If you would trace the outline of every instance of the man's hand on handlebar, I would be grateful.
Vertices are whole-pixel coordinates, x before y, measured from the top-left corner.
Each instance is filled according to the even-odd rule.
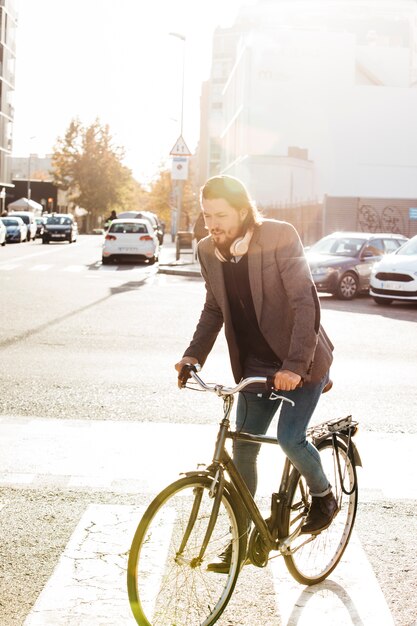
[[[198,365],[198,359],[193,357],[183,357],[179,362],[175,364],[175,368],[178,373],[178,387],[183,388],[190,377],[190,373],[188,368],[185,366],[190,365]]]
[[[302,380],[301,376],[295,373],[288,370],[280,370],[275,373],[274,379],[274,389],[282,391],[290,391],[294,390],[297,386],[301,386]]]
[[[274,376],[268,379],[266,384],[269,389],[273,388],[280,391],[292,391],[297,387],[302,385],[302,380],[301,376],[289,370],[278,370]],[[188,356],[182,358],[179,362],[174,365],[178,373],[178,387],[183,388],[190,377],[190,368],[186,366],[195,365],[200,369],[197,358]]]

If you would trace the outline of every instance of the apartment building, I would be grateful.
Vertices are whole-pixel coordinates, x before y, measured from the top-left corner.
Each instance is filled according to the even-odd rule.
[[[12,129],[14,112],[13,107],[14,80],[15,78],[15,40],[17,21],[17,15],[15,7],[15,2],[11,0],[0,0],[0,187],[1,209],[3,210],[6,203],[7,189],[12,187],[11,162],[12,140]]]
[[[208,112],[206,121],[202,118],[202,135],[207,134],[202,145],[206,146],[205,174],[226,173],[243,178],[261,207],[295,206],[305,203],[321,203],[326,196],[343,197],[417,198],[417,2],[413,0],[261,0],[256,4],[242,9],[233,26],[228,29],[218,29],[213,36],[213,61],[204,104]]]

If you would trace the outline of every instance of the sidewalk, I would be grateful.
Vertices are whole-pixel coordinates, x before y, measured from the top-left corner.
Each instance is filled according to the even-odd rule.
[[[159,268],[158,273],[194,277],[201,277],[200,266],[194,255],[194,250],[181,250],[180,259],[176,260],[176,243],[171,241],[171,237],[168,233],[164,238],[164,242],[161,248],[160,253]]]

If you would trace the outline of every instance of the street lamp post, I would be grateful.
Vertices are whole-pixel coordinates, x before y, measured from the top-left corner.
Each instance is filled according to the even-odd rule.
[[[180,135],[183,136],[183,124],[184,102],[184,91],[185,79],[184,81],[185,75],[185,47],[186,37],[179,33],[174,32],[170,32],[169,34],[179,39],[183,42],[182,66],[182,75],[181,98],[181,106],[180,129]]]
[[[31,153],[31,148],[29,152],[28,163],[28,172],[27,191],[27,198],[30,202],[31,198],[31,179],[30,181],[31,173],[31,158],[32,154]],[[30,138],[30,142],[31,141],[37,137],[33,136],[31,137]]]
[[[2,216],[5,212],[6,191],[4,186],[1,190],[0,194],[1,206],[1,214]]]
[[[172,241],[177,233],[181,228],[181,218],[183,198],[183,180],[176,180],[176,204],[177,208],[175,218],[175,224],[171,224]],[[185,75],[185,47],[186,37],[179,33],[171,32],[168,34],[179,39],[183,42],[182,65],[181,95],[180,133],[181,139],[183,135],[184,105],[184,97]]]
[[[31,153],[29,153],[28,160],[28,171],[27,190],[27,198],[30,202],[31,198],[31,184],[30,180],[31,172]]]

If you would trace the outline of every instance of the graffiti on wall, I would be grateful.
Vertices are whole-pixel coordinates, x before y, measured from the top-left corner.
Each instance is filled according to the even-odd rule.
[[[366,204],[359,206],[357,216],[359,226],[363,232],[388,232],[392,233],[405,234],[403,216],[401,210],[397,207],[390,205],[385,206],[382,210],[378,210],[373,206],[369,204]]]

